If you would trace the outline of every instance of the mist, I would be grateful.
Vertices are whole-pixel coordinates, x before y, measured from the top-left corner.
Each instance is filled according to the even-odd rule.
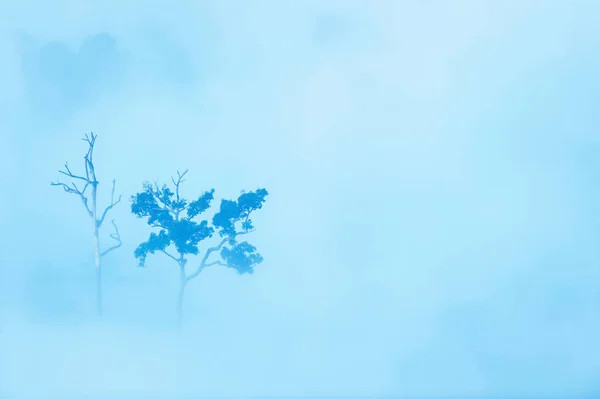
[[[506,397],[576,397],[600,392],[600,245],[600,133],[599,92],[600,3],[588,1],[359,1],[343,0],[235,1],[38,1],[0,1],[0,306],[0,396],[7,398],[289,396]],[[252,218],[256,231],[247,237],[264,258],[251,275],[239,275],[225,267],[208,268],[186,288],[184,331],[176,332],[177,267],[165,255],[150,255],[145,268],[138,267],[133,250],[150,236],[151,228],[131,213],[130,199],[148,180],[168,183],[178,170],[190,169],[181,193],[191,199],[214,187],[216,200],[237,198],[241,190],[268,189],[267,202]],[[80,139],[90,131],[98,135],[94,156],[99,182],[99,208],[109,204],[112,178],[124,200],[112,210],[124,244],[103,258],[104,316],[96,317],[92,224],[79,198],[50,185],[67,160],[74,172],[81,172],[87,144]],[[109,226],[101,231],[102,246],[110,245]],[[188,261],[195,268],[201,257]]]

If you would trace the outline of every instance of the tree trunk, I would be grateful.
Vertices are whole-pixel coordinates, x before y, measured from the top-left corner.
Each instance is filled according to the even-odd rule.
[[[98,316],[102,316],[102,290],[100,252],[99,232],[100,226],[98,219],[97,210],[97,185],[98,183],[95,179],[95,174],[94,176],[94,181],[92,185],[92,216],[94,232],[95,257],[96,279],[96,310]]]
[[[183,266],[180,266],[180,275],[179,290],[177,302],[177,323],[178,331],[182,332],[183,318],[183,303],[184,293],[186,282],[185,272]]]
[[[99,236],[98,228],[95,228],[94,232],[95,248],[95,258],[96,280],[96,308],[98,316],[102,316],[102,279],[100,259]]]

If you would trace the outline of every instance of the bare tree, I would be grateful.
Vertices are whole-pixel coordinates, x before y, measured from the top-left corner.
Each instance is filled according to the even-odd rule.
[[[50,183],[53,186],[59,186],[63,188],[65,192],[79,196],[89,216],[93,222],[93,228],[95,257],[96,279],[96,303],[98,315],[102,315],[102,285],[101,258],[122,245],[120,234],[114,219],[110,221],[115,231],[109,235],[115,242],[113,245],[103,251],[100,250],[100,243],[99,232],[109,211],[121,201],[121,195],[115,202],[115,180],[112,181],[111,201],[101,214],[98,212],[97,203],[97,197],[99,181],[97,180],[93,157],[93,153],[97,135],[91,133],[88,137],[87,133],[82,140],[88,143],[88,151],[84,157],[85,175],[75,175],[70,169],[67,162],[64,166],[64,170],[59,170],[60,173],[66,176],[71,180],[70,184],[58,181]]]

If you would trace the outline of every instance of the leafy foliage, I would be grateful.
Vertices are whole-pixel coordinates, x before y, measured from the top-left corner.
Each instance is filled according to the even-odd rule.
[[[225,247],[221,249],[221,256],[226,263],[226,266],[235,269],[238,274],[252,273],[254,265],[261,263],[263,260],[262,256],[256,252],[256,248],[247,242],[246,241],[234,244],[231,248]]]
[[[131,207],[132,213],[139,218],[148,217],[147,222],[150,226],[160,228],[159,233],[152,233],[147,241],[139,245],[134,252],[135,257],[139,260],[139,265],[144,266],[147,254],[166,250],[170,245],[174,245],[180,255],[190,254],[194,255],[198,254],[198,246],[199,242],[212,236],[214,229],[208,226],[208,221],[204,220],[197,222],[192,219],[208,209],[213,198],[213,190],[205,193],[188,205],[186,199],[177,199],[174,192],[165,185],[160,187],[156,184],[144,183],[144,190],[131,197],[132,202]]]
[[[196,200],[190,203],[187,212],[188,217],[192,218],[200,214],[209,209],[210,203],[213,199],[214,189],[206,192]]]
[[[145,242],[139,245],[134,252],[134,256],[139,260],[139,266],[144,266],[146,259],[148,253],[155,253],[155,251],[161,251],[166,249],[170,245],[170,240],[166,231],[162,230],[157,234],[152,232],[149,239]]]
[[[241,221],[243,230],[248,231],[253,229],[253,225],[249,215],[255,210],[261,209],[268,193],[265,189],[259,189],[253,192],[243,193],[239,196],[237,201],[227,200],[222,200],[219,212],[213,218],[212,223],[219,232],[220,236],[235,236],[236,232],[234,227],[236,222]]]
[[[250,216],[253,211],[261,209],[269,192],[264,189],[243,193],[235,200],[222,200],[218,212],[212,217],[212,227],[207,220],[194,220],[209,209],[214,198],[214,189],[205,192],[193,201],[189,202],[179,196],[179,185],[182,175],[179,182],[175,182],[175,192],[165,185],[161,187],[156,183],[144,183],[143,191],[131,197],[131,212],[139,218],[147,218],[148,225],[159,229],[158,233],[152,232],[148,240],[137,247],[134,253],[140,266],[144,266],[148,254],[153,254],[157,251],[165,251],[171,245],[175,247],[182,260],[185,255],[198,255],[200,242],[213,236],[216,230],[228,245],[221,248],[220,255],[226,266],[235,269],[239,274],[252,273],[254,265],[261,263],[263,259],[254,246],[246,242],[236,242],[236,236],[254,230]],[[237,231],[236,226],[239,222],[241,230]]]

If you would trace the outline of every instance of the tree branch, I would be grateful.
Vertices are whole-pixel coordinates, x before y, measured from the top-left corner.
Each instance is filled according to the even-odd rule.
[[[76,175],[73,174],[70,169],[68,165],[68,162],[65,162],[64,166],[65,168],[65,170],[59,170],[59,174],[60,173],[74,179],[77,179],[85,181],[87,183],[91,183],[89,179],[85,177]]]
[[[155,180],[154,183],[154,189],[152,192],[153,197],[154,197],[157,202],[158,205],[164,207],[163,209],[168,211],[170,213],[175,217],[175,213],[172,207],[170,206],[158,196],[158,194],[161,190],[157,180]]]
[[[85,195],[85,191],[89,185],[89,181],[84,187],[83,190],[80,190],[75,183],[70,184],[74,187],[72,187],[62,182],[56,181],[58,182],[51,182],[51,186],[62,186],[65,192],[78,195],[81,199],[84,205],[89,216],[92,217],[94,212],[89,208],[88,203],[88,199]]]
[[[63,187],[64,191],[68,193],[77,194],[81,199],[90,217],[94,215],[88,204],[88,199],[85,195],[85,192],[91,184],[94,188],[98,183],[95,174],[92,159],[95,142],[97,136],[91,133],[91,137],[86,134],[82,140],[86,141],[89,146],[87,154],[84,156],[85,164],[85,177],[83,176],[73,174],[68,165],[67,161],[64,165],[64,170],[59,170],[59,173],[75,180],[80,180],[85,182],[85,186],[81,189],[74,183],[68,185],[59,181],[50,183],[53,186],[59,186]]]
[[[113,224],[115,231],[115,233],[110,234],[110,237],[117,241],[117,244],[109,248],[100,254],[100,258],[104,256],[113,250],[118,248],[122,246],[122,243],[119,231],[116,224],[115,223],[113,219],[111,222]]]
[[[218,264],[221,265],[225,265],[219,261],[215,261],[207,263],[209,257],[213,252],[221,250],[225,243],[230,240],[238,236],[238,235],[242,235],[250,233],[255,230],[249,230],[247,231],[239,232],[232,236],[223,238],[220,243],[216,246],[208,248],[200,264],[194,273],[190,274],[186,279],[186,283],[191,280],[197,277],[205,267],[207,267]]]
[[[162,254],[163,253],[175,261],[179,263],[179,259],[174,256],[171,254],[167,252],[165,251],[167,250],[161,250]]]
[[[227,265],[223,263],[219,260],[218,260],[216,261],[215,261],[208,263],[204,265],[205,268],[208,267],[215,265],[225,266]]]
[[[180,201],[180,196],[179,189],[181,183],[187,181],[183,178],[188,172],[187,168],[183,173],[180,173],[178,169],[177,173],[178,177],[177,181],[171,176],[171,180],[175,187],[175,190],[177,206],[173,206],[169,207],[171,213],[172,213],[176,220],[179,220],[179,216],[182,211],[188,207],[186,206],[180,207],[179,203]]]
[[[171,181],[172,181],[175,187],[177,203],[178,202],[180,201],[179,187],[181,183],[185,182],[184,176],[185,178],[185,176],[188,172],[187,168],[182,174],[178,170],[177,172],[178,178],[177,182],[173,177],[171,177]]]
[[[111,202],[104,211],[100,219],[97,223],[98,223],[98,227],[101,227],[108,212],[111,209],[121,201],[122,197],[121,194],[115,203],[114,199],[115,189],[116,182],[114,178],[113,180],[111,196]]]
[[[87,142],[89,146],[88,151],[85,157],[84,156],[85,162],[86,175],[90,184],[97,185],[98,183],[95,173],[95,169],[93,163],[93,152],[97,135],[95,135],[92,132],[89,137],[86,133],[82,140]]]
[[[206,266],[206,262],[211,254],[216,251],[219,251],[223,246],[230,238],[228,237],[223,239],[222,240],[217,246],[216,246],[208,248],[200,264],[194,273],[190,274],[187,278],[186,276],[186,282],[193,279],[197,277]]]

